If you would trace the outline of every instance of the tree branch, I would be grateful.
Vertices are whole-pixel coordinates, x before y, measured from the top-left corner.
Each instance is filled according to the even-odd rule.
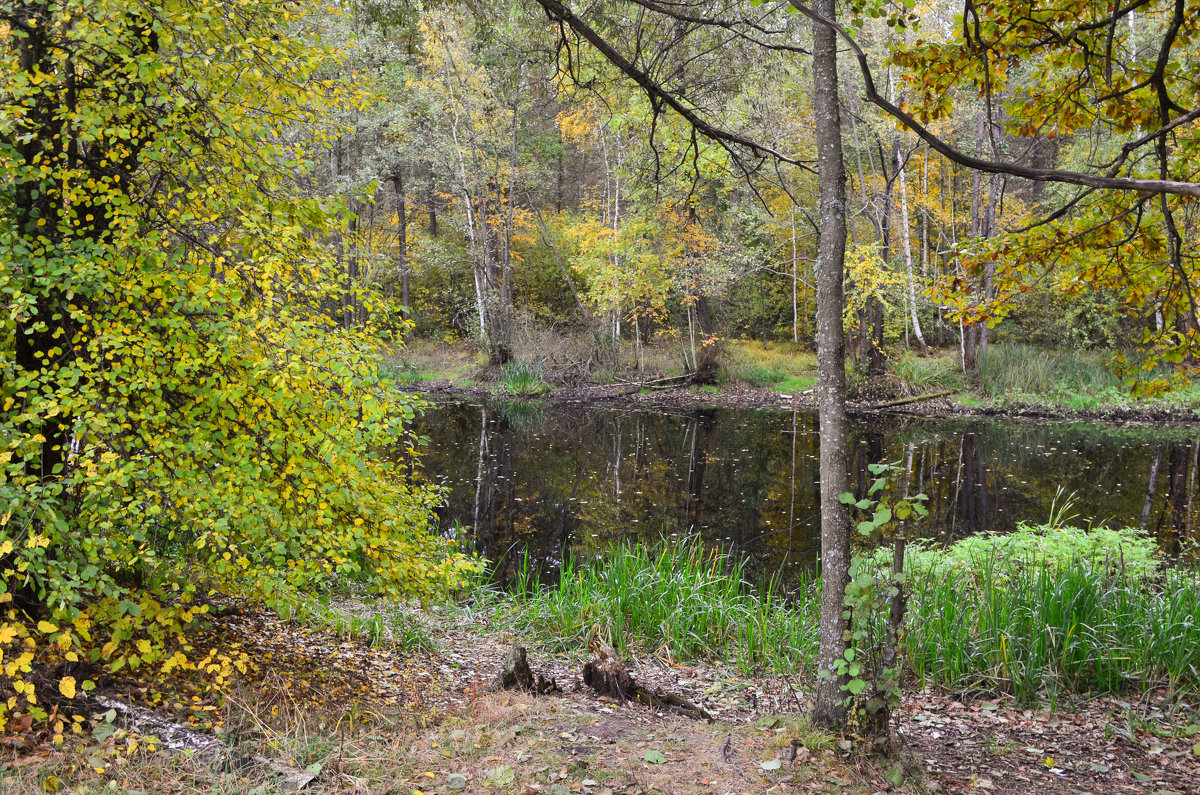
[[[880,108],[914,132],[933,149],[951,161],[970,169],[993,174],[1006,174],[1034,181],[1072,184],[1099,189],[1161,193],[1200,197],[1200,183],[1164,179],[1148,179],[1110,176],[1063,170],[1035,168],[1014,163],[988,160],[965,154],[946,143],[912,116],[890,102],[877,92],[866,53],[845,28],[835,21],[819,15],[807,6],[794,0],[787,0],[792,7],[812,20],[832,30],[845,41],[854,53],[864,80],[866,99]]]
[[[718,143],[730,153],[742,169],[746,170],[733,146],[742,147],[761,158],[772,158],[813,172],[812,167],[802,160],[791,157],[751,139],[715,126],[703,118],[692,108],[686,105],[677,97],[665,89],[648,74],[627,59],[611,45],[605,38],[576,15],[560,0],[537,0],[552,21],[569,26],[576,34],[591,44],[610,62],[645,91],[653,104],[668,106],[688,122],[699,134]]]

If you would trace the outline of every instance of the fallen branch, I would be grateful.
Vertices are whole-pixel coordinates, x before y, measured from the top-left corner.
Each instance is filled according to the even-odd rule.
[[[877,405],[865,407],[862,410],[872,411],[920,402],[955,394],[961,390],[948,390],[942,392],[934,393],[911,397],[901,399]]]
[[[712,721],[712,716],[705,710],[684,697],[657,689],[652,691],[636,683],[626,668],[622,665],[613,649],[607,646],[601,646],[597,649],[595,659],[584,665],[583,680],[586,685],[602,695],[614,698],[621,702],[637,701],[655,709],[666,708],[677,714],[694,719]]]
[[[619,383],[642,388],[652,387],[655,385],[671,382],[671,386],[678,385],[690,381],[695,375],[691,373],[686,373],[681,375],[671,376],[650,380],[632,381],[618,380]]]
[[[317,774],[256,754],[248,754],[229,747],[215,737],[173,722],[148,709],[106,696],[100,695],[74,700],[87,714],[114,712],[121,726],[138,734],[155,736],[167,750],[190,752],[196,757],[207,758],[210,765],[215,768],[246,769],[256,767],[266,768],[282,777],[284,791],[299,791],[316,778]]]

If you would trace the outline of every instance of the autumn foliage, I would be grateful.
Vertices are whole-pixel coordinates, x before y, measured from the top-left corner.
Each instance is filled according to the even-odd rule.
[[[186,642],[190,626],[217,595],[250,596],[284,612],[301,596],[350,578],[375,591],[426,595],[456,584],[474,567],[434,532],[430,512],[439,492],[409,481],[401,464],[418,446],[406,423],[419,405],[381,381],[374,324],[399,322],[380,297],[358,284],[348,289],[330,241],[339,205],[294,191],[294,181],[310,169],[304,145],[322,112],[364,100],[320,75],[337,55],[317,45],[296,6],[252,0],[129,3],[112,0],[22,3],[5,11],[0,106],[0,318],[0,656],[0,727],[23,714],[45,719],[55,698],[90,689],[97,675],[141,667],[164,675],[185,667],[218,676],[246,663],[233,653],[192,660]],[[50,691],[31,674],[68,662]],[[344,323],[347,303],[362,322]],[[307,137],[294,134],[303,122],[313,122]]]

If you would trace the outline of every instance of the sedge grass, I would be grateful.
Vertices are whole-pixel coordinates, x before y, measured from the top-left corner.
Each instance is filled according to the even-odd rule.
[[[517,629],[535,633],[553,647],[575,650],[597,638],[621,652],[647,651],[675,660],[714,658],[733,663],[745,671],[767,669],[788,672],[810,667],[816,655],[817,640],[812,583],[800,585],[795,605],[784,599],[774,578],[757,590],[747,582],[743,559],[719,551],[707,550],[696,541],[676,545],[620,543],[593,559],[567,559],[553,585],[544,588],[539,575],[526,568],[515,582],[515,601],[507,619]]]
[[[982,537],[941,551],[919,547],[908,573],[909,613],[901,644],[910,682],[955,690],[1011,694],[1023,701],[1036,701],[1067,693],[1114,693],[1162,686],[1194,694],[1200,686],[1200,573],[1147,564],[1134,554],[1127,564],[1118,554],[1092,555],[1084,532],[1071,528],[1040,528],[1050,540],[1036,546],[1027,538],[1015,543],[1002,536]],[[560,651],[575,651],[598,639],[623,652],[653,653],[673,660],[720,659],[746,671],[815,674],[821,584],[815,577],[784,594],[775,579],[753,588],[741,558],[689,542],[680,545],[623,543],[590,557],[569,559],[549,583],[527,568],[517,579],[510,599],[503,601],[501,620],[516,632]]]

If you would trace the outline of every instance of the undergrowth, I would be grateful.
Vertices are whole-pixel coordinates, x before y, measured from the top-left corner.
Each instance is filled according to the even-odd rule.
[[[515,630],[535,634],[555,650],[575,650],[597,639],[610,644],[619,652],[644,651],[675,660],[718,658],[734,663],[745,672],[764,668],[785,672],[801,669],[815,659],[817,639],[816,614],[786,602],[773,579],[756,590],[747,582],[743,559],[718,551],[706,550],[698,541],[690,541],[675,545],[620,543],[589,559],[567,559],[554,582],[544,584],[536,570],[526,566],[512,587],[513,597],[502,618]],[[801,594],[812,586],[798,588]]]
[[[1009,693],[1024,701],[1042,700],[1066,692],[1114,692],[1163,686],[1192,694],[1200,684],[1200,578],[1196,571],[1166,568],[1149,538],[1134,531],[1047,526],[1023,528],[1007,536],[988,534],[968,538],[946,548],[914,543],[908,558],[909,617],[902,644],[911,683],[936,685],[956,690]],[[818,644],[819,580],[803,582],[785,596],[775,580],[752,587],[740,558],[690,542],[673,546],[623,543],[590,557],[566,560],[559,574],[547,583],[527,567],[498,611],[501,623],[556,650],[577,650],[594,640],[606,641],[622,652],[652,653],[675,660],[716,659],[735,664],[741,671],[813,672]]]

